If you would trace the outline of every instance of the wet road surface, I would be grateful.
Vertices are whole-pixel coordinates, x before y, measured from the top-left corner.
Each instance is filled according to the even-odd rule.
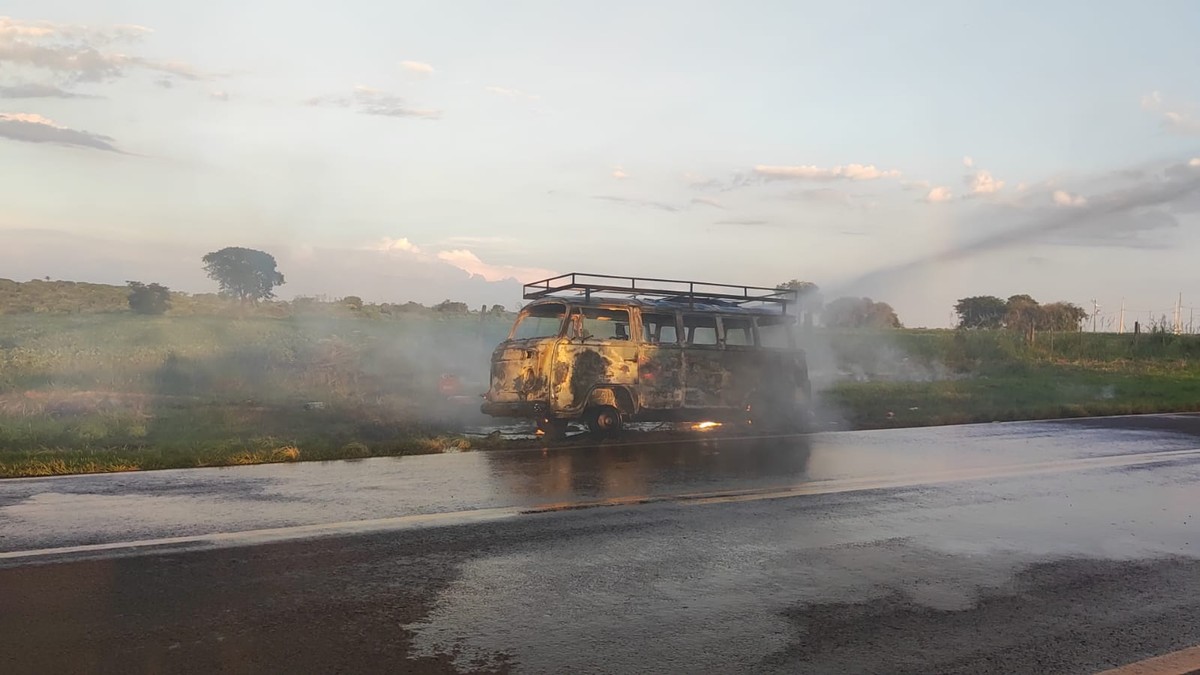
[[[696,441],[480,453],[0,482],[0,672],[987,672],[1091,672],[1200,644],[1200,416],[1175,415],[746,439],[699,437]]]

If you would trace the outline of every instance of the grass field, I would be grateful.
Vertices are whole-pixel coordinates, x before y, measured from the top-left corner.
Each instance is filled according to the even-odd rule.
[[[11,314],[0,316],[0,477],[392,455],[490,447],[495,441],[459,435],[464,411],[474,413],[476,404],[451,406],[440,387],[446,374],[460,379],[464,396],[485,389],[490,351],[507,333],[510,317],[455,315],[362,316],[347,312],[305,316],[136,316],[124,311],[69,314]],[[816,333],[806,338],[821,411],[838,428],[868,428],[1200,409],[1200,340],[1193,336],[1060,334],[1039,336],[1032,346],[1008,332],[912,331]]]
[[[1130,335],[1077,333],[1042,334],[1030,346],[1022,337],[1000,331],[896,331],[886,339],[883,357],[878,336],[845,334],[828,342],[838,345],[834,361],[840,361],[839,376],[824,388],[825,403],[846,428],[878,428],[1067,417],[1200,410],[1200,336],[1157,334]]]
[[[491,349],[508,330],[508,321],[467,316],[389,321],[331,317],[289,318],[141,317],[126,313],[65,316],[26,314],[0,317],[0,477],[124,469],[144,469],[432,452],[468,447],[467,439],[451,434],[460,406],[448,406],[439,386],[447,373],[483,391]]]

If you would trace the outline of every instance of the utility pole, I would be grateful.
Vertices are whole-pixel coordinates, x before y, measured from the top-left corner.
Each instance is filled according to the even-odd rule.
[[[1121,303],[1120,315],[1119,322],[1118,333],[1122,335],[1125,331],[1125,298],[1122,298]]]
[[[1093,322],[1093,328],[1092,332],[1095,334],[1097,325],[1097,317],[1099,306],[1096,299],[1093,298],[1091,301],[1093,305],[1093,316],[1092,314]]]
[[[1182,294],[1180,291],[1174,311],[1173,330],[1174,334],[1179,334],[1181,331],[1181,304]]]

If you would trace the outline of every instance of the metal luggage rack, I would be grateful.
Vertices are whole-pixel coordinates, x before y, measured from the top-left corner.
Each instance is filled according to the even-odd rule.
[[[534,300],[572,292],[590,301],[594,293],[616,294],[632,298],[647,297],[659,298],[692,304],[710,302],[718,304],[748,305],[764,307],[778,305],[786,314],[788,305],[797,301],[798,295],[795,290],[741,285],[736,285],[684,280],[630,277],[572,272],[555,277],[524,284],[522,297],[526,300]]]

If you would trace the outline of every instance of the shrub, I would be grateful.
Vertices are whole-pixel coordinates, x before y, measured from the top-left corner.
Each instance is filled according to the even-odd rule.
[[[130,309],[137,314],[150,315],[157,315],[164,314],[170,307],[171,300],[169,288],[156,283],[147,285],[136,281],[127,282],[129,288],[128,301]]]

